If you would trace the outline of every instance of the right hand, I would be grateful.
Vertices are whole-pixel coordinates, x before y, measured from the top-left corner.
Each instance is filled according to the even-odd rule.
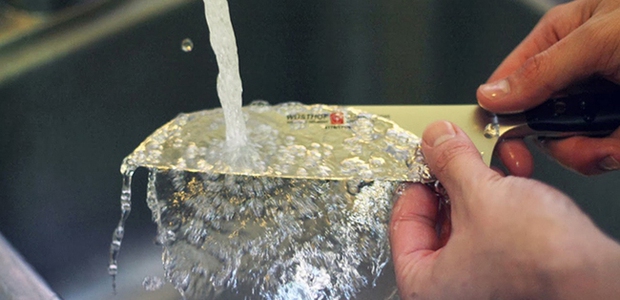
[[[501,113],[518,112],[537,106],[547,99],[576,83],[594,77],[601,77],[620,85],[620,0],[577,0],[572,2],[554,7],[544,16],[533,30],[500,65],[484,85],[478,89],[477,96],[480,105],[493,112]],[[563,165],[585,174],[596,174],[611,170],[620,169],[620,130],[618,130],[606,138],[575,137],[554,141],[548,141],[542,146]],[[515,175],[528,176],[532,173],[532,158],[522,140],[501,143],[498,148],[499,156],[510,172]]]

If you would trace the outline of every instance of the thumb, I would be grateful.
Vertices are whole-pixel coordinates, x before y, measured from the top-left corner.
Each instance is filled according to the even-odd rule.
[[[484,164],[480,153],[466,134],[461,129],[449,122],[445,121],[439,121],[429,125],[423,134],[422,143],[422,150],[425,156],[426,161],[431,170],[444,187],[448,193],[452,202],[453,214],[460,207],[466,191],[477,190],[476,186],[495,176],[500,176]]]
[[[607,53],[601,53],[603,48],[584,41],[592,40],[587,37],[591,34],[588,26],[581,26],[562,39],[548,48],[528,58],[507,77],[482,85],[478,88],[477,95],[480,105],[491,111],[501,113],[509,113],[520,112],[535,107],[549,98],[555,93],[560,92],[571,84],[587,78],[600,71],[601,58]]]

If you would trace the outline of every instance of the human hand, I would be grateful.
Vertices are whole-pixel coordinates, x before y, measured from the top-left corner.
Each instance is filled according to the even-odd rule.
[[[423,136],[422,149],[430,168],[445,188],[451,199],[449,218],[441,218],[435,194],[423,184],[410,184],[402,192],[394,207],[390,227],[390,235],[393,259],[401,299],[619,299],[620,291],[617,279],[620,274],[620,246],[604,235],[574,203],[571,199],[555,189],[532,179],[511,176],[505,177],[487,167],[483,162],[478,151],[462,130],[447,122],[438,122],[429,126]],[[439,235],[436,228],[443,228]]]
[[[560,93],[573,84],[594,77],[600,77],[620,85],[620,0],[577,0],[552,8],[531,32],[500,65],[488,80],[487,84],[481,85],[477,92],[478,104],[491,111],[501,113],[522,111],[536,106],[555,94]],[[596,174],[611,170],[620,169],[620,131],[617,130],[607,138],[598,138],[576,137],[543,143],[546,150],[562,164],[584,174]],[[533,171],[532,158],[522,141],[513,140],[498,144],[498,155],[511,174],[528,177]]]

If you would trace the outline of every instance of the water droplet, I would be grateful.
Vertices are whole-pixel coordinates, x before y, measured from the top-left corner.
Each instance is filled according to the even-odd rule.
[[[385,159],[381,157],[371,157],[370,160],[370,164],[373,168],[377,168],[384,165],[385,163]]]
[[[142,283],[143,287],[148,291],[155,291],[161,289],[165,283],[165,281],[161,278],[157,276],[148,276],[146,277],[145,277]]]
[[[110,264],[108,268],[109,275],[113,276],[118,274],[118,269],[117,265],[113,264]]]
[[[250,104],[250,106],[270,106],[270,103],[268,101],[264,100],[253,100]]]
[[[290,136],[290,135],[285,137],[285,145],[289,146],[294,144],[295,138],[294,136]]]
[[[486,125],[484,131],[484,136],[489,139],[494,138],[496,138],[500,136],[500,129],[499,124],[490,123]]]
[[[297,175],[300,176],[307,176],[308,174],[307,170],[304,168],[299,168],[297,172]]]
[[[194,44],[192,40],[188,38],[184,38],[186,39],[182,40],[181,47],[182,51],[186,52],[190,52],[193,50],[194,46]]]
[[[351,180],[346,182],[347,192],[351,194],[351,195],[355,195],[359,193],[359,181]]]

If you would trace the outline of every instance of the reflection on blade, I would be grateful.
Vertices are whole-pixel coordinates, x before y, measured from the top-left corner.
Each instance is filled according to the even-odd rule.
[[[484,161],[488,166],[490,164],[494,147],[500,135],[485,136],[485,129],[488,124],[494,123],[493,116],[476,105],[386,105],[384,106],[354,106],[361,110],[376,114],[387,118],[393,121],[404,129],[409,131],[416,135],[421,137],[424,130],[427,126],[435,121],[442,120],[447,120],[457,125],[468,135],[482,155]]]

